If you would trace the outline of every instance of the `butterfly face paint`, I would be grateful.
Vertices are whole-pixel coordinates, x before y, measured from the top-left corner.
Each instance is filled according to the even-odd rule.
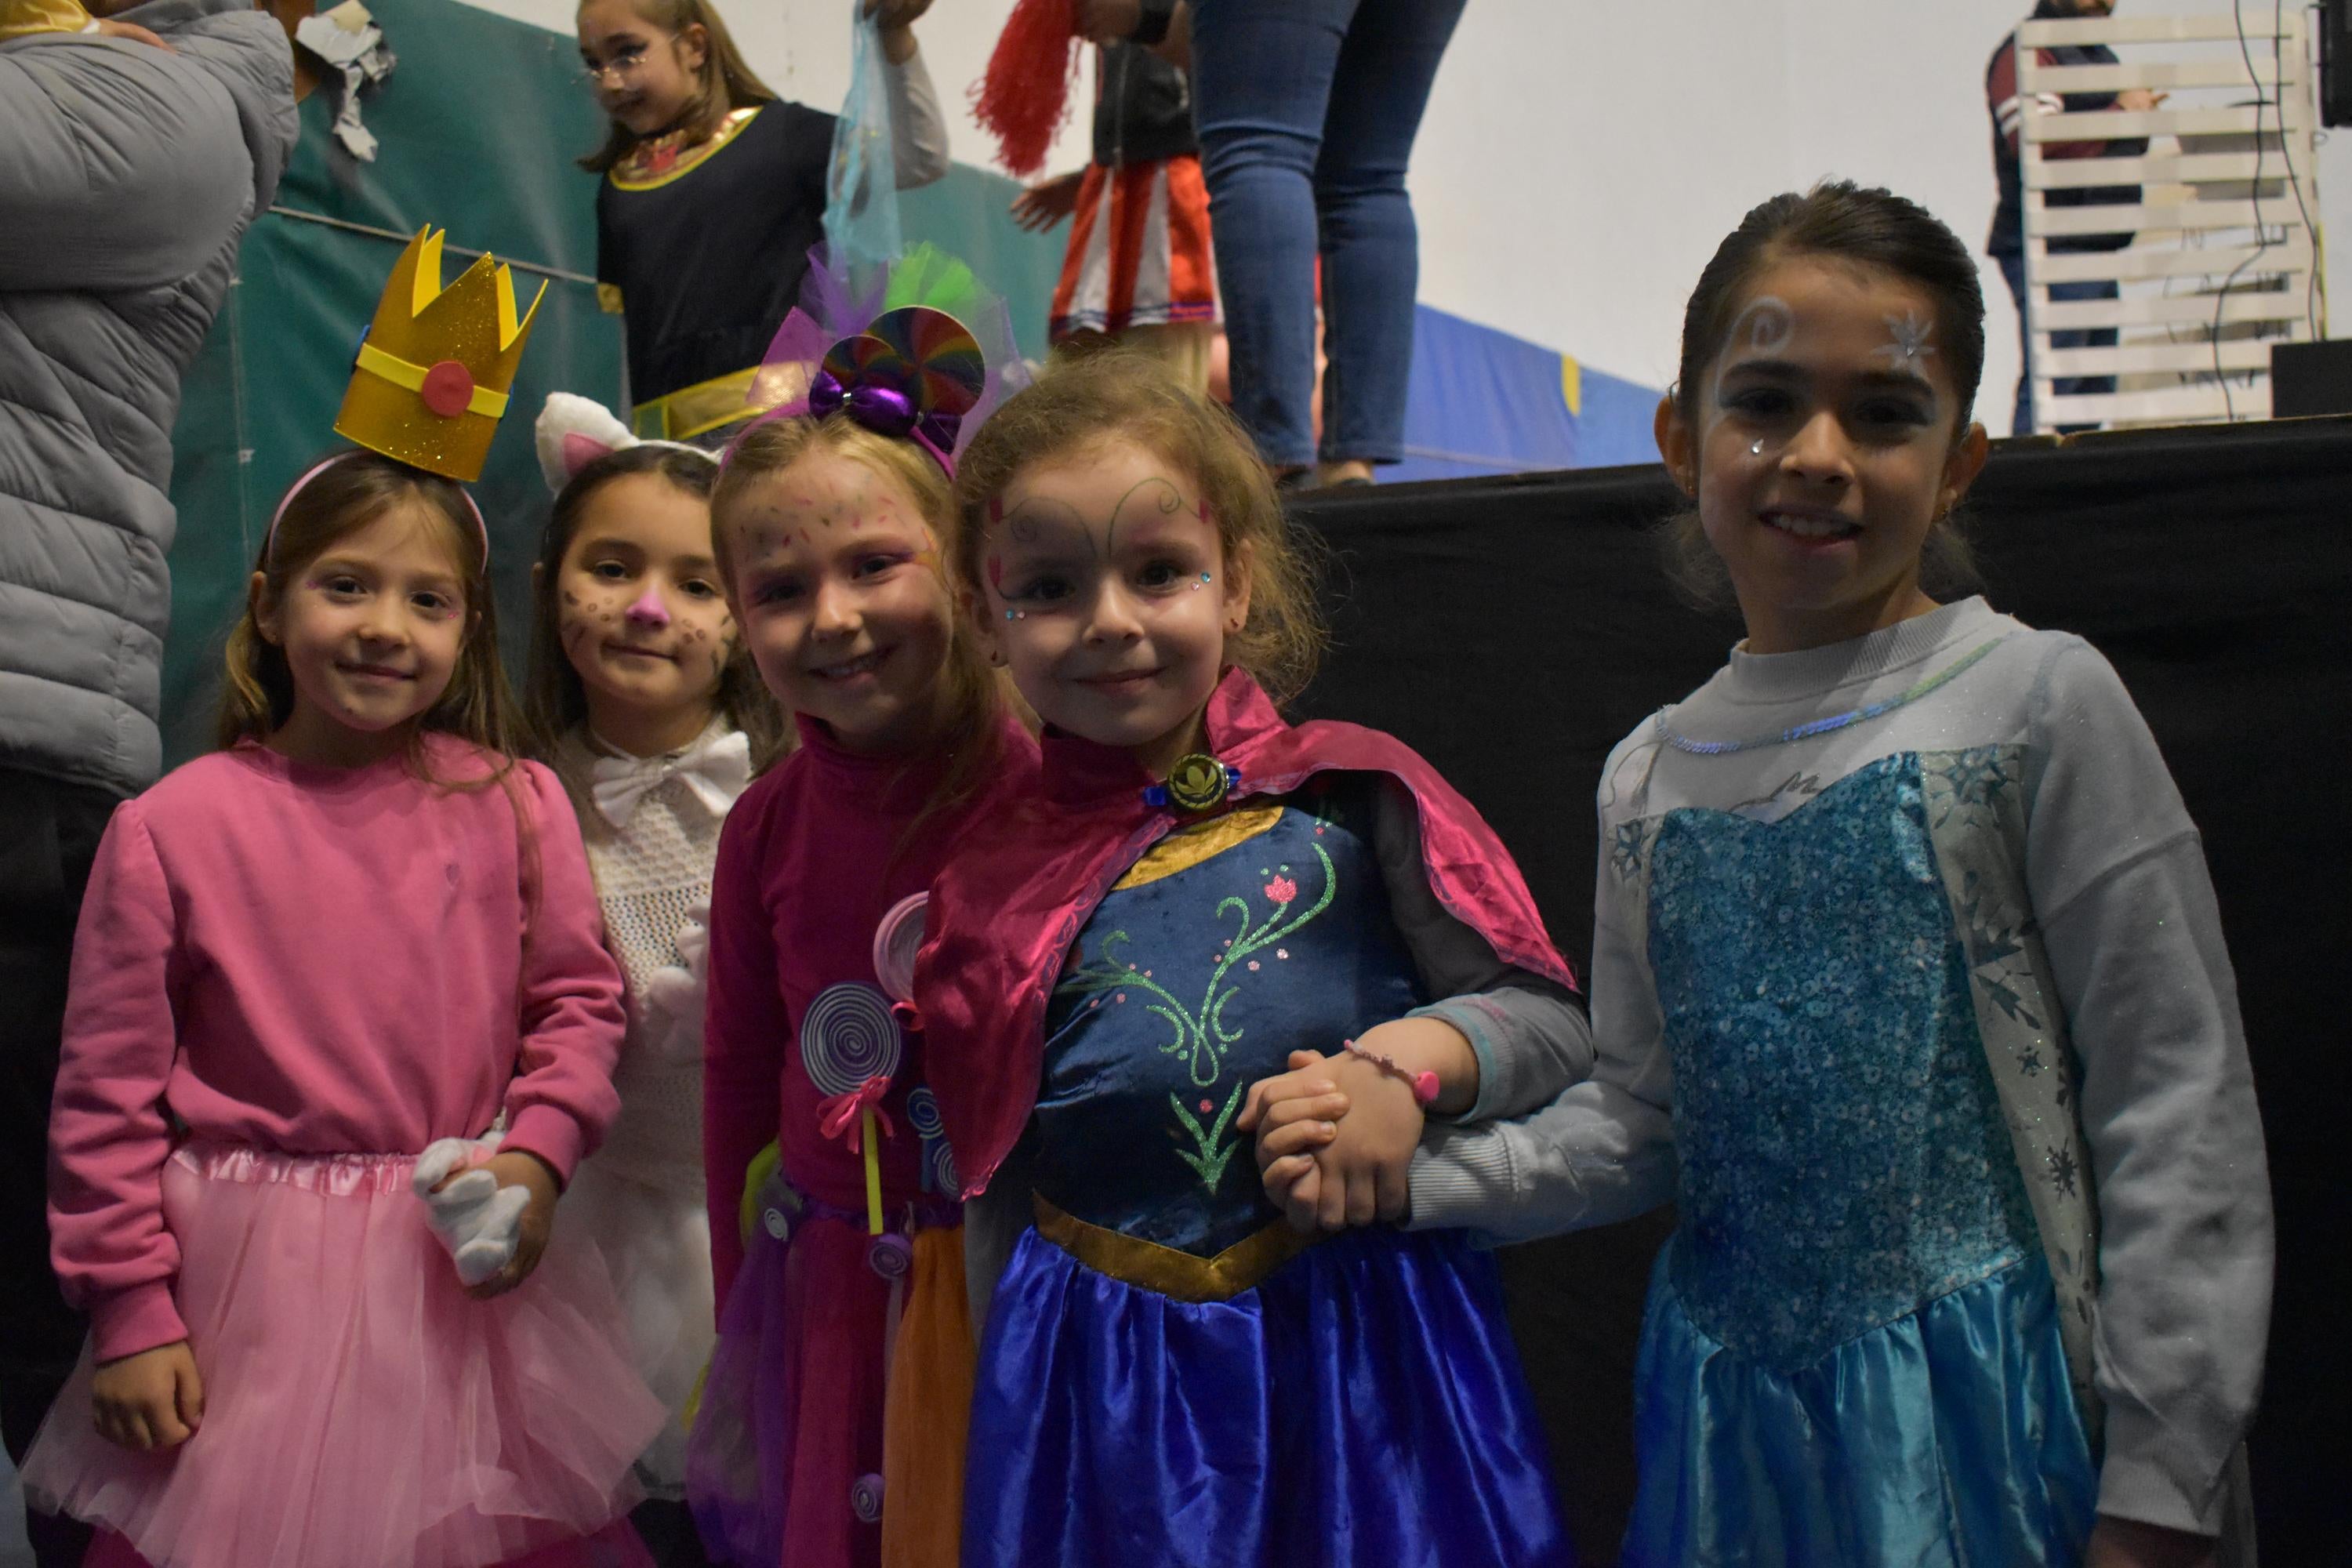
[[[1224,638],[1246,619],[1247,583],[1226,561],[1216,525],[1192,481],[1144,447],[1122,440],[1090,447],[1078,456],[1024,468],[992,508],[981,551],[987,601],[983,625],[1025,700],[1048,721],[1075,734],[1132,750],[1147,767],[1163,767],[1186,748],[1223,668]]]
[[[1876,356],[1891,365],[1916,368],[1923,357],[1937,353],[1930,341],[1933,334],[1933,320],[1907,310],[1900,315],[1889,315],[1885,321],[1891,340],[1875,352]]]

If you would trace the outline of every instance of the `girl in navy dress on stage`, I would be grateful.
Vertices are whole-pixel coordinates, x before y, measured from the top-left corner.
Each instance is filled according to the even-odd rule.
[[[575,25],[588,84],[612,121],[606,143],[582,163],[597,174],[598,291],[605,310],[625,315],[632,429],[639,437],[721,444],[747,419],[786,400],[784,391],[754,397],[752,384],[772,334],[802,297],[810,248],[824,241],[829,176],[835,157],[835,115],[780,100],[751,69],[709,0],[583,0]],[[938,180],[949,167],[946,131],[910,26],[930,0],[870,0],[865,10],[885,59],[880,73],[890,118],[896,184],[907,189]]]

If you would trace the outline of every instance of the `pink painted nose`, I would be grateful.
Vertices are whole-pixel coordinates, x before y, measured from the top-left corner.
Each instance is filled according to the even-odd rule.
[[[649,586],[639,599],[629,606],[625,612],[626,618],[632,623],[655,628],[663,628],[668,626],[671,618],[658,593]]]

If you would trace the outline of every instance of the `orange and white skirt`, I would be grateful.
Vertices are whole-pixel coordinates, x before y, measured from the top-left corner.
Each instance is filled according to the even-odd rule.
[[[1085,170],[1067,251],[1052,304],[1051,336],[1056,342],[1082,332],[1122,333],[1133,327],[1213,321],[1218,318],[1207,191],[1197,156],[1187,155],[1109,168],[1092,163]]]

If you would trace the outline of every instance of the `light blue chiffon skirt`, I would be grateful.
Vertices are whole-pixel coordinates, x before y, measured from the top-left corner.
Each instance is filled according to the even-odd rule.
[[[2068,1380],[2048,1268],[2038,1253],[2006,1264],[1903,1317],[1832,1348],[1801,1370],[1774,1369],[1731,1350],[1692,1322],[1673,1286],[1669,1266],[1679,1235],[1657,1261],[1638,1363],[1639,1491],[1622,1560],[1626,1568],[2071,1568],[2081,1563],[2095,1510],[2096,1469]]]

